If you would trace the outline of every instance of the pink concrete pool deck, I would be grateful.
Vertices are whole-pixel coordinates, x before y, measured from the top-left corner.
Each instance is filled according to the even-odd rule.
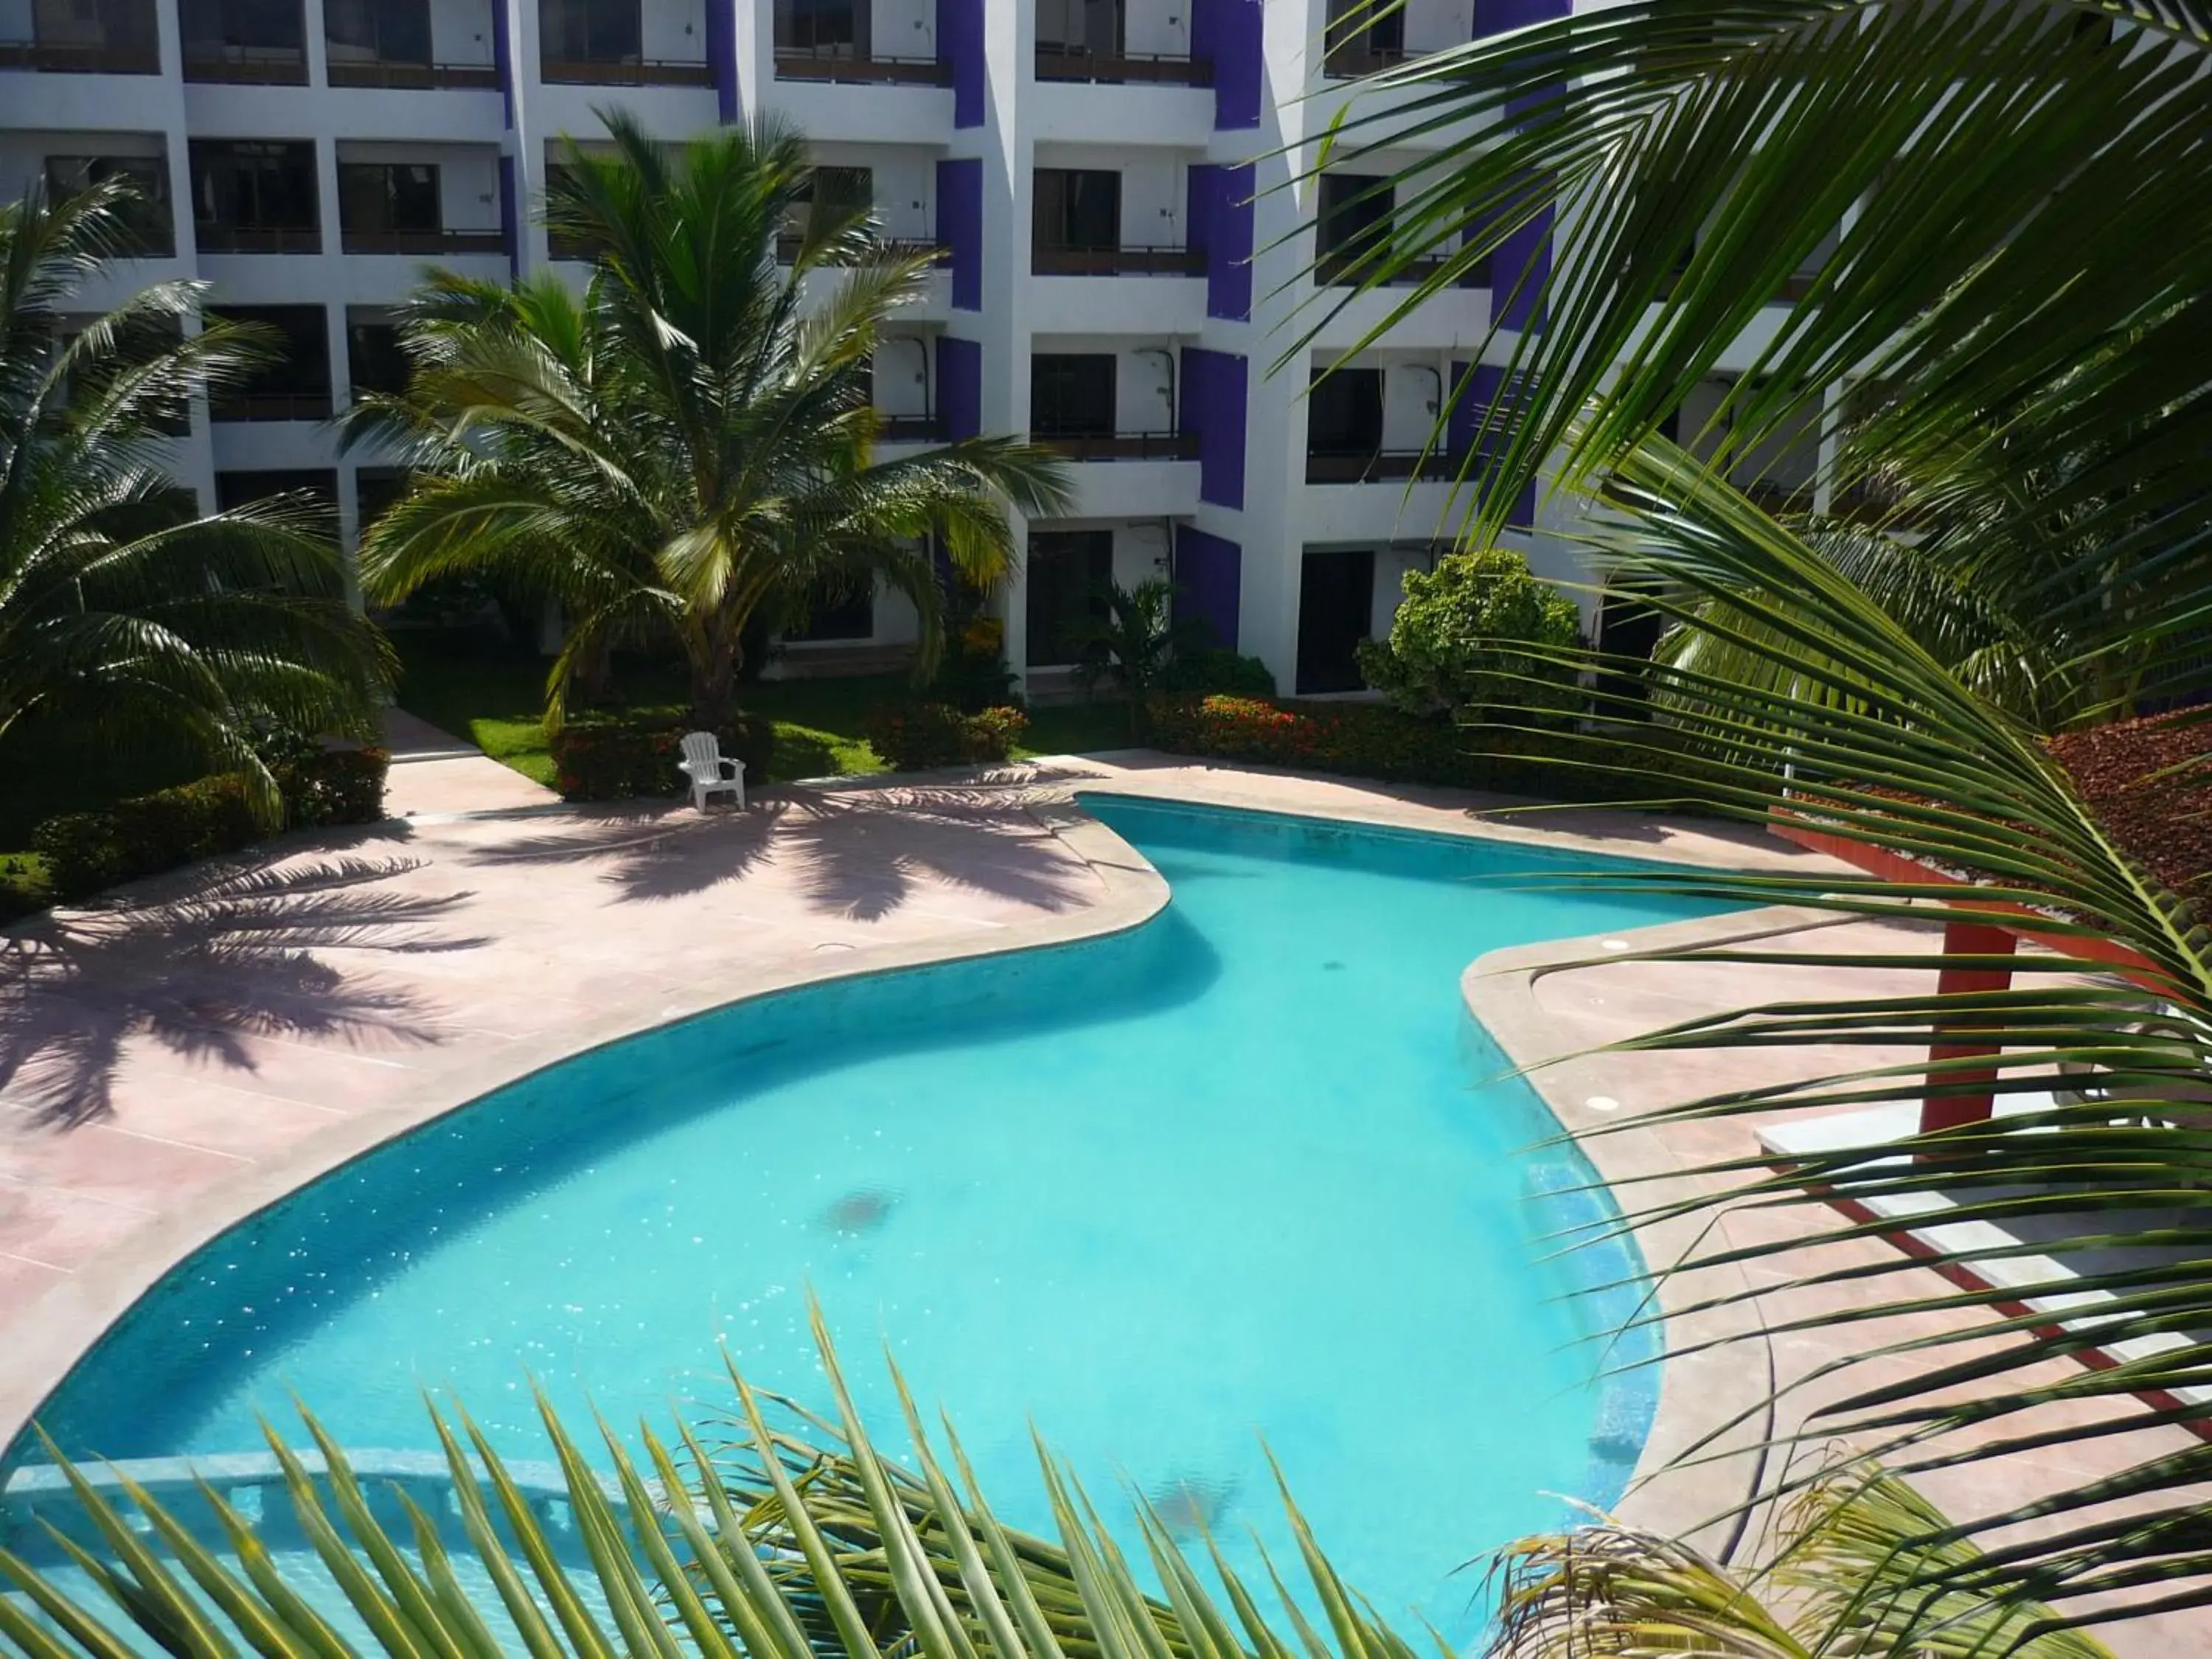
[[[1818,858],[1751,835],[1643,815],[1568,811],[1502,817],[1473,795],[1183,763],[1139,752],[1014,766],[982,778],[783,788],[741,815],[677,808],[560,809],[538,787],[422,727],[393,776],[392,809],[416,815],[353,833],[301,838],[143,884],[118,907],[34,918],[0,940],[0,1439],[12,1434],[73,1358],[171,1263],[228,1224],[358,1152],[526,1072],[611,1038],[767,989],[825,976],[1087,936],[1140,923],[1166,902],[1164,884],[1116,837],[1068,803],[1085,787],[1736,867],[1823,867]],[[1468,1000],[1516,1061],[1542,1061],[1685,1016],[1810,989],[1839,971],[1613,959],[1587,939],[1496,953],[1469,969]],[[1765,1265],[1750,1270],[1756,1305],[1730,1316],[1676,1316],[1672,1336],[1738,1338],[1727,1351],[1670,1362],[1647,1468],[1764,1395],[1769,1375],[1799,1385],[1784,1410],[1798,1415],[1838,1388],[1821,1367],[1912,1328],[1897,1319],[1767,1337],[1760,1328],[1849,1306],[1847,1291],[1810,1289]],[[1575,1060],[1537,1073],[1536,1084],[1571,1130],[1587,1136],[1639,1109],[1838,1058],[1725,1053]],[[1929,1497],[1962,1519],[2191,1443],[2183,1429],[2142,1425],[2051,1452],[1997,1458],[1926,1479]],[[1585,1143],[1608,1180],[1679,1187],[1686,1164],[1755,1151],[1756,1120],[1602,1133]],[[1723,1539],[1706,1522],[1741,1498],[1757,1471],[1741,1452],[1650,1482],[1623,1507],[1639,1523]],[[1763,928],[1793,951],[1865,942],[1875,927],[1771,909],[1648,932],[1711,942]],[[2133,1619],[2104,1634],[2124,1659],[2212,1651],[2206,1614]],[[2010,1430],[2129,1420],[2125,1405],[2076,1401],[2039,1407]],[[1810,1237],[1817,1213],[1731,1217],[1727,1239]],[[1733,1279],[1704,1267],[1663,1281],[1670,1315]],[[1656,1266],[1693,1249],[1686,1231],[1656,1228],[1641,1237]],[[1802,1253],[1823,1268],[1889,1248],[1873,1242]],[[1887,927],[1886,945],[1932,951],[1934,937]]]

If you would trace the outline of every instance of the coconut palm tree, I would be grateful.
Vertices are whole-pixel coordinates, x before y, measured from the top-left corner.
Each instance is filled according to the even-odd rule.
[[[1066,500],[1062,464],[1024,443],[981,436],[898,459],[878,458],[870,366],[879,325],[918,296],[930,258],[889,255],[873,236],[866,208],[814,183],[801,139],[773,123],[718,131],[671,153],[624,114],[607,113],[612,155],[568,147],[545,204],[550,230],[598,251],[592,276],[580,297],[550,276],[505,287],[438,275],[412,303],[401,325],[413,373],[404,394],[363,399],[351,434],[394,446],[413,473],[412,489],[365,538],[362,580],[373,599],[395,603],[426,582],[461,571],[490,573],[559,600],[568,631],[548,684],[549,715],[558,720],[574,676],[618,642],[673,643],[687,665],[692,718],[715,726],[732,711],[749,622],[765,607],[885,581],[914,601],[924,617],[921,671],[938,650],[939,575],[927,546],[931,538],[966,580],[995,581],[1015,556],[1006,507],[1049,514]]]
[[[17,776],[117,757],[145,775],[239,771],[258,810],[273,821],[278,793],[257,746],[273,726],[296,733],[372,736],[390,665],[381,638],[349,608],[341,556],[313,501],[292,496],[206,514],[170,472],[173,441],[194,394],[236,380],[267,357],[258,332],[198,318],[204,284],[160,283],[88,320],[71,312],[72,295],[125,249],[126,185],[110,180],[59,201],[40,190],[0,208],[0,775]]]
[[[360,1651],[495,1659],[497,1655],[817,1659],[1415,1659],[1418,1650],[1340,1579],[1286,1490],[1281,1494],[1300,1553],[1297,1607],[1270,1563],[1270,1610],[1206,1536],[1139,1502],[1136,1517],[1157,1591],[1133,1569],[1073,1474],[1040,1445],[1038,1467],[1058,1537],[1013,1531],[991,1510],[950,1423],[933,1436],[894,1368],[908,1443],[880,1449],[855,1412],[817,1308],[813,1323],[837,1416],[816,1419],[730,1370],[735,1404],[726,1422],[678,1425],[672,1439],[641,1425],[630,1443],[602,1423],[596,1461],[542,1400],[539,1413],[558,1457],[558,1483],[527,1482],[465,1415],[430,1408],[452,1505],[420,1501],[434,1478],[418,1466],[388,1491],[354,1469],[340,1443],[302,1411],[322,1471],[267,1431],[298,1530],[337,1593],[261,1542],[263,1527],[211,1486],[193,1495],[224,1538],[219,1548],[176,1507],[131,1482],[64,1465],[82,1513],[61,1529],[61,1549],[98,1589],[89,1595],[15,1553],[0,1550],[0,1633],[31,1659],[114,1659],[133,1632],[173,1653],[314,1659]],[[2033,1613],[1972,1623],[1950,1602],[1921,1613],[1887,1594],[1903,1555],[1884,1543],[1942,1518],[1853,1470],[1838,1474],[1808,1510],[1799,1548],[1859,1557],[1869,1595],[1826,1620],[1839,1634],[1929,1633],[1929,1654],[1971,1651],[1945,1642],[1966,1630],[2028,1635],[2021,1659],[2100,1659],[2094,1644],[2033,1632]],[[1605,1658],[1651,1649],[1552,1642],[1564,1597],[1543,1590],[1553,1559],[1540,1544],[1509,1556],[1503,1634],[1514,1653]],[[1704,1650],[1808,1659],[1819,1609],[1799,1620],[1807,1644]],[[567,1547],[547,1522],[555,1501],[568,1508]],[[1953,1545],[1947,1559],[1972,1565],[1977,1553]],[[1709,1570],[1746,1607],[1748,1594]],[[482,1572],[456,1570],[473,1553]]]

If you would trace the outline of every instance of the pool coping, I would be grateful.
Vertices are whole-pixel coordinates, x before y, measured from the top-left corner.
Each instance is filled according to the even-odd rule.
[[[13,1443],[69,1371],[178,1263],[228,1230],[344,1164],[492,1092],[597,1048],[757,998],[802,987],[1103,938],[1145,925],[1167,905],[1169,884],[1139,852],[1077,802],[1081,794],[1242,810],[1297,820],[1510,843],[1692,868],[1806,867],[1810,855],[1698,824],[1679,847],[1623,848],[1574,825],[1571,810],[1543,828],[1472,816],[1482,809],[1528,805],[1458,791],[1425,791],[1304,806],[1271,797],[1265,782],[1307,775],[1249,768],[1205,768],[1200,777],[1080,770],[1093,757],[1046,757],[1036,763],[1054,788],[1022,809],[1091,868],[1104,890],[1094,903],[983,939],[961,935],[872,948],[860,962],[832,958],[816,968],[789,963],[727,976],[694,994],[611,1005],[523,1066],[491,1049],[444,1069],[409,1098],[353,1115],[140,1228],[121,1247],[53,1287],[0,1328],[0,1348],[12,1361],[0,1379],[0,1448]],[[1759,1483],[1759,1434],[1742,1430],[1719,1458],[1677,1468],[1674,1455],[1764,1401],[1768,1364],[1735,1347],[1662,1359],[1659,1401],[1628,1492],[1613,1511],[1623,1520],[1723,1550]],[[1687,1182],[1681,1165],[1650,1129],[1590,1134],[1606,1121],[1582,1102],[1605,1091],[1601,1060],[1586,1055],[1555,1062],[1563,1040],[1532,991],[1542,975],[1590,957],[1601,935],[1506,948],[1476,959],[1461,977],[1464,1000],[1605,1182]],[[1669,1342],[1723,1335],[1764,1352],[1765,1334],[1749,1308],[1689,1316],[1689,1291],[1662,1267],[1684,1255],[1691,1222],[1632,1228],[1669,1321]],[[1834,919],[1810,910],[1767,907],[1632,931],[1637,945],[1651,949],[1794,931]],[[1016,782],[1006,771],[968,771],[839,780],[838,790],[877,791],[920,784]],[[1653,825],[1677,824],[1668,814],[1645,814]]]

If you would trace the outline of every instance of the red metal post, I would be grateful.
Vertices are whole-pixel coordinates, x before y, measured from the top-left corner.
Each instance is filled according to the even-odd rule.
[[[1998,1073],[1991,1068],[1949,1073],[1939,1082],[1931,1072],[1929,1094],[1924,1095],[1919,1127],[1925,1133],[1989,1119],[1993,1114],[1993,1094],[1956,1092],[1974,1083],[1993,1084]],[[2001,1036],[1970,1017],[1959,1024],[1938,1020],[1939,1039],[1929,1051],[1931,1064],[2000,1053]],[[2016,949],[2017,937],[2008,927],[1955,920],[1947,925],[1943,945],[1945,956],[2011,956]],[[2011,969],[1945,966],[1939,974],[1938,996],[2003,990],[2011,984]]]

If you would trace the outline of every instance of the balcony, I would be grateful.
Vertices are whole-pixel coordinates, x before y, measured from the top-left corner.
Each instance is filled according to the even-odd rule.
[[[1379,266],[1378,256],[1368,249],[1331,249],[1317,253],[1314,269],[1316,283],[1324,286],[1358,286]],[[1423,256],[1408,261],[1390,273],[1382,287],[1418,287],[1444,271],[1456,255]],[[1464,272],[1453,285],[1462,288],[1486,287],[1489,281],[1489,262],[1486,259]]]
[[[779,46],[774,54],[774,72],[776,79],[854,84],[880,84],[944,87],[951,85],[951,64],[935,58],[863,55],[833,50],[795,48]]]
[[[877,422],[877,436],[879,442],[943,442],[945,439],[945,428],[942,416],[936,415],[890,415],[878,412]]]
[[[541,61],[540,79],[547,84],[630,87],[661,86],[713,88],[714,81],[712,67],[703,60],[576,59],[546,58]]]
[[[1325,58],[1324,75],[1331,78],[1358,78],[1396,68],[1422,54],[1407,51],[1404,46],[1354,40],[1330,48]]]
[[[289,254],[319,252],[321,248],[319,229],[316,225],[252,225],[227,222],[200,221],[194,230],[200,252],[270,253]]]
[[[1081,46],[1041,45],[1036,49],[1035,77],[1041,82],[1111,84],[1166,84],[1206,88],[1214,83],[1211,60],[1166,54],[1142,53],[1100,53]]]
[[[876,246],[886,259],[927,258],[938,264],[948,263],[951,249],[931,237],[885,237],[878,239]],[[778,264],[787,266],[793,264],[804,237],[799,231],[785,231],[776,236],[775,252]]]
[[[1034,432],[1033,441],[1072,460],[1087,461],[1197,460],[1200,435],[1194,431],[1170,430],[1071,434]]]
[[[1202,251],[1165,246],[1091,247],[1041,245],[1033,249],[1032,273],[1040,276],[1112,276],[1115,275],[1203,276],[1206,273],[1206,256]]]
[[[349,254],[498,256],[507,252],[507,239],[504,230],[459,230],[442,228],[392,228],[363,229],[343,228],[341,234],[342,251]]]
[[[1439,450],[1389,450],[1342,451],[1310,451],[1307,459],[1306,481],[1309,484],[1337,484],[1419,481],[1449,481],[1459,476],[1460,458]]]
[[[183,77],[186,82],[203,83],[304,86],[309,83],[305,49],[298,45],[233,45],[191,41],[185,46],[183,61]]]
[[[489,64],[446,64],[359,59],[342,60],[333,57],[327,64],[327,81],[331,87],[387,89],[465,88],[498,90],[500,82],[496,67]]]
[[[318,420],[328,418],[332,412],[331,398],[327,391],[273,392],[242,390],[224,392],[211,399],[211,418],[224,422],[255,422]]]
[[[161,71],[157,18],[153,0],[80,0],[70,7],[25,6],[15,15],[29,24],[30,39],[0,40],[0,69],[51,73],[157,75]]]

